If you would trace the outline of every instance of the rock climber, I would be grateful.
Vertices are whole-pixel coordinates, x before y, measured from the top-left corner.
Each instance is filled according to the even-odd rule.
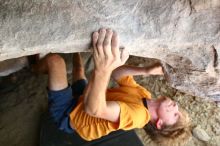
[[[156,139],[163,140],[163,137],[173,139],[186,137],[191,133],[187,130],[189,123],[188,116],[178,105],[176,102],[167,97],[162,96],[156,99],[151,99],[151,93],[134,80],[133,76],[142,75],[146,76],[155,75],[164,75],[162,66],[144,67],[139,67],[124,65],[129,56],[125,49],[119,49],[119,38],[117,33],[111,29],[103,28],[94,32],[92,36],[92,43],[94,67],[90,79],[87,81],[84,71],[83,61],[79,53],[73,53],[72,85],[68,84],[66,67],[64,59],[60,56],[56,54],[49,54],[38,62],[34,67],[35,72],[48,74],[48,91],[49,111],[59,129],[69,133],[77,132],[82,138],[89,141],[100,138],[112,132],[120,129],[124,130],[128,130],[136,128],[144,128]],[[117,82],[118,86],[109,89],[107,89],[111,77]]]

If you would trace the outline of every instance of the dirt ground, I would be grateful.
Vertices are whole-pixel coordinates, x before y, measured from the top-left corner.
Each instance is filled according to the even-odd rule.
[[[179,91],[170,87],[163,77],[153,76],[155,77],[140,77],[136,78],[137,82],[144,86],[146,88],[152,93],[152,97],[155,98],[161,95],[167,96],[172,98],[179,103],[180,106],[188,112],[192,123],[192,129],[198,126],[206,132],[210,138],[209,142],[204,142],[200,140],[199,140],[193,136],[191,138],[186,145],[187,146],[220,146],[220,108],[218,104],[214,102],[209,101],[205,101],[204,99],[186,94]],[[157,146],[157,144],[153,142],[145,132],[143,129],[137,129],[136,131],[146,146]],[[152,63],[152,60],[141,58],[135,57],[131,57],[129,61],[129,64],[131,64],[139,66],[147,66],[147,65]]]
[[[43,75],[37,75],[30,72],[29,69],[24,69],[14,74],[17,78],[16,82],[12,88],[14,89],[9,92],[1,93],[0,94],[0,146],[39,146],[40,121],[40,117],[47,109],[47,99],[46,86],[47,76]],[[163,77],[156,76],[152,77],[136,77],[137,82],[147,88],[152,94],[153,98],[154,98],[160,95],[165,95],[171,97],[178,102],[180,106],[189,112],[190,117],[192,120],[192,127],[200,126],[205,132],[209,135],[210,139],[208,142],[203,142],[192,136],[187,145],[188,146],[220,146],[220,108],[217,104],[213,102],[205,101],[198,97],[191,96],[187,94],[181,92],[174,89],[167,84]],[[135,129],[138,135],[146,146],[156,146],[157,144],[152,141],[143,129]],[[152,60],[135,57],[130,57],[128,64],[131,64],[139,66],[145,66],[156,61]],[[68,56],[64,56],[67,60],[68,64],[68,73],[71,69],[70,60]],[[86,64],[87,74],[89,74],[89,72],[92,68],[92,64]],[[88,61],[88,55],[84,53],[84,58]],[[69,74],[68,78],[71,82],[71,75]],[[1,79],[0,82],[1,85]]]

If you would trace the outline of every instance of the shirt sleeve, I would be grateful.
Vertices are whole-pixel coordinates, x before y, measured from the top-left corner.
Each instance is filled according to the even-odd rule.
[[[130,130],[131,129],[138,128],[142,128],[148,123],[150,119],[150,115],[147,109],[143,106],[138,104],[130,103],[119,102],[121,110],[120,112],[120,116],[119,125],[118,129]]]
[[[117,79],[117,83],[121,86],[135,87],[139,86],[138,85],[134,79],[133,76],[129,75],[131,76],[125,76],[121,77],[118,81]]]
[[[111,132],[119,129],[128,130],[136,128],[141,128],[145,126],[148,122],[150,118],[149,114],[146,108],[140,105],[136,104],[127,103],[118,101],[118,102],[120,106],[120,116],[119,123],[114,123],[110,121],[90,116],[83,111],[83,107],[82,104],[75,109],[70,115],[70,121],[72,125],[79,135],[84,139],[89,141],[95,139],[99,138]]]

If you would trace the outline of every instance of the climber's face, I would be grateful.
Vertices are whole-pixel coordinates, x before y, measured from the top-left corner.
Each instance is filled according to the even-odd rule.
[[[179,111],[177,103],[169,98],[165,97],[164,99],[160,100],[160,102],[157,112],[158,117],[157,126],[159,130],[162,126],[167,125],[174,125],[178,120],[181,113]]]

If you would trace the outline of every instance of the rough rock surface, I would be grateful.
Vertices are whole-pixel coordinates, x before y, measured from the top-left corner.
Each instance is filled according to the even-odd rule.
[[[172,86],[182,91],[195,95],[203,97],[207,97],[216,101],[220,101],[220,59],[218,55],[220,52],[220,0],[203,1],[197,0],[159,0],[155,1],[145,0],[139,0],[135,1],[131,0],[91,0],[77,0],[73,1],[69,0],[65,1],[59,0],[34,0],[0,0],[0,61],[7,59],[38,53],[55,52],[63,52],[63,53],[88,51],[90,44],[90,36],[93,31],[103,26],[113,28],[120,34],[121,40],[121,45],[129,50],[132,55],[158,59],[166,63],[167,78]]]
[[[1,61],[0,64],[0,76],[6,76],[10,74],[20,70],[25,67],[28,66],[28,61],[27,57],[19,57],[21,58],[17,58]]]

